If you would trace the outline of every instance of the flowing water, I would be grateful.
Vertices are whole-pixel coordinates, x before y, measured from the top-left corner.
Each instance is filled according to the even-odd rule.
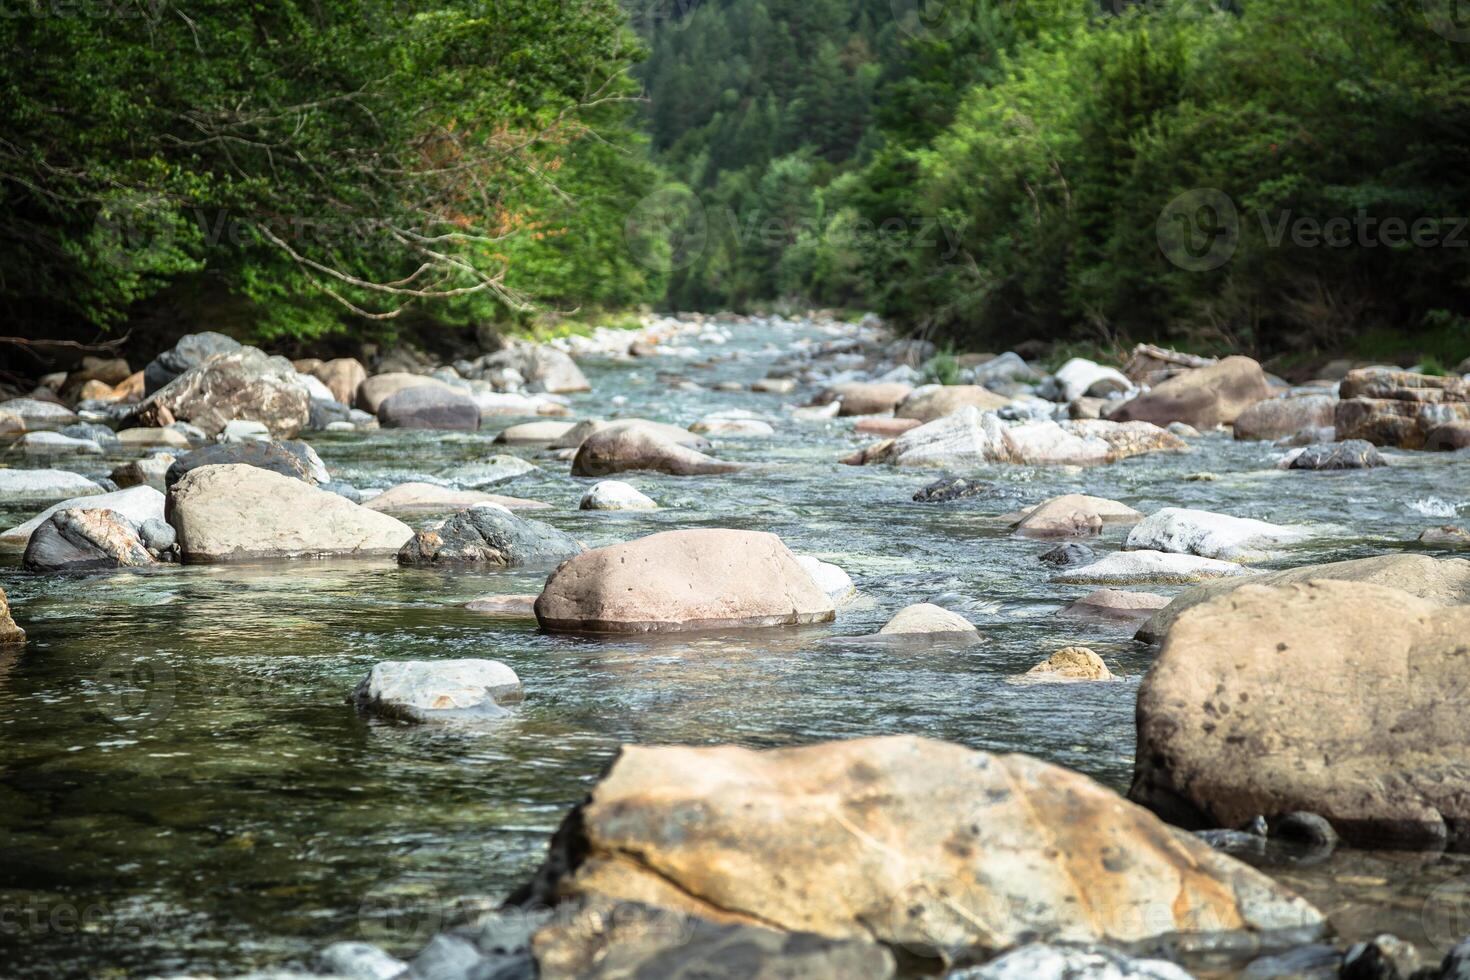
[[[912,503],[912,493],[939,474],[836,462],[860,443],[850,420],[792,421],[786,406],[798,396],[674,390],[673,373],[711,384],[758,379],[801,338],[831,339],[815,327],[730,324],[732,341],[687,358],[581,362],[595,391],[572,399],[577,416],[634,415],[687,424],[720,409],[752,410],[776,424],[774,438],[722,441],[716,454],[756,464],[737,474],[693,478],[635,475],[627,479],[664,507],[649,513],[578,512],[586,485],[544,451],[511,449],[543,468],[492,490],[547,501],[557,509],[534,514],[596,546],[667,529],[707,526],[772,530],[795,550],[841,565],[862,592],[829,626],[654,638],[595,639],[541,635],[533,620],[468,613],[461,604],[480,595],[537,593],[546,571],[405,570],[386,559],[192,567],[78,578],[28,576],[9,555],[0,577],[30,641],[20,654],[0,655],[0,978],[137,976],[184,971],[227,974],[297,962],[333,939],[365,938],[406,954],[439,928],[499,901],[537,866],[548,837],[624,742],[773,745],[888,733],[924,734],[986,749],[1034,753],[1126,791],[1134,750],[1133,699],[1151,656],[1126,627],[1057,617],[1059,606],[1092,590],[1051,584],[1037,555],[1050,545],[1010,537],[1000,513],[1064,491],[1117,498],[1146,513],[1172,504],[1313,527],[1317,535],[1267,568],[1406,550],[1421,530],[1470,511],[1463,459],[1405,453],[1393,468],[1337,474],[1274,471],[1272,447],[1205,435],[1188,455],[1152,455],[1097,469],[993,467],[980,475],[1007,488],[999,497],[945,504]],[[1265,865],[1320,905],[1348,938],[1392,930],[1426,948],[1470,931],[1463,883],[1470,866],[1458,856],[1340,852],[1323,863],[1276,857]],[[522,676],[527,698],[510,719],[474,729],[394,726],[363,719],[345,699],[379,659],[499,658]],[[499,452],[493,426],[478,435],[384,432],[309,436],[335,477],[366,488],[427,476],[453,482],[467,465]],[[976,622],[987,640],[967,647],[861,642],[906,603],[939,602]],[[1114,684],[1017,686],[1007,681],[1063,645],[1092,646],[1124,680]],[[0,503],[0,520],[16,524],[33,510]],[[1094,548],[1116,548],[1123,534],[1113,529]]]

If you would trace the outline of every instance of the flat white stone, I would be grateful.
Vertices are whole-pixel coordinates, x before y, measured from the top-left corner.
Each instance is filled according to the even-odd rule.
[[[420,722],[442,720],[473,720],[502,717],[508,714],[501,704],[519,701],[523,696],[523,687],[514,670],[499,661],[475,659],[441,661],[390,661],[376,664],[356,689],[355,698],[360,705],[376,713],[390,717]]]
[[[1273,548],[1302,541],[1311,536],[1305,528],[1278,525],[1199,510],[1180,508],[1165,508],[1146,518],[1130,531],[1124,548],[1132,550],[1149,550],[1242,562],[1269,557]]]
[[[1180,584],[1248,574],[1241,564],[1191,555],[1173,554],[1149,550],[1117,552],[1089,565],[1063,571],[1051,577],[1054,583],[1107,585],[1152,583],[1163,584]]]

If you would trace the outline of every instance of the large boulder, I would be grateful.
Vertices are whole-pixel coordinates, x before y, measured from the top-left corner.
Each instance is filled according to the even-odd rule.
[[[582,442],[572,462],[571,473],[575,476],[595,477],[633,471],[652,471],[675,475],[697,475],[735,472],[742,468],[740,464],[720,461],[678,443],[660,431],[641,425],[610,426],[594,432]]]
[[[58,511],[69,509],[105,509],[115,511],[137,527],[149,519],[163,519],[165,511],[165,495],[151,486],[135,486],[113,492],[67,499],[49,507],[33,518],[0,534],[0,548],[22,550],[26,547],[33,532]]]
[[[25,643],[25,631],[17,625],[12,616],[5,591],[0,587],[0,647],[10,646]]]
[[[363,504],[370,509],[386,513],[405,515],[419,515],[456,512],[484,504],[492,504],[512,510],[521,509],[550,509],[550,505],[536,501],[470,490],[461,490],[420,482],[410,482],[392,487]]]
[[[1340,384],[1341,400],[1335,410],[1334,423],[1338,439],[1363,439],[1376,445],[1413,449],[1426,448],[1431,433],[1447,424],[1470,420],[1470,380],[1456,377],[1441,377],[1369,368],[1351,371]]]
[[[376,416],[380,405],[389,398],[403,391],[420,387],[429,387],[452,392],[462,391],[436,378],[404,372],[392,372],[371,376],[360,382],[356,392],[356,408]]]
[[[79,422],[79,416],[66,406],[51,401],[22,397],[0,402],[0,416],[9,416],[20,419],[26,430],[43,430],[57,429]]]
[[[720,529],[694,529],[665,532],[584,553],[561,565],[548,580],[534,610],[542,626],[548,630],[626,633],[736,627],[757,627],[828,622],[836,616],[832,602],[776,534]]]
[[[227,465],[250,465],[314,485],[329,482],[330,478],[321,460],[308,444],[296,439],[277,442],[254,441],[207,446],[178,457],[168,468],[164,479],[165,487],[172,487],[186,474],[206,466]]]
[[[1346,561],[1302,566],[1295,568],[1200,584],[1181,593],[1151,617],[1136,633],[1136,639],[1151,643],[1162,639],[1174,622],[1187,610],[1233,591],[1245,584],[1276,586],[1321,579],[1371,583],[1399,589],[1436,604],[1470,603],[1470,561],[1459,559],[1438,560],[1423,554],[1390,554]]]
[[[138,404],[125,421],[136,426],[165,426],[176,421],[188,421],[212,438],[218,435],[227,423],[237,419],[263,422],[277,438],[291,438],[309,424],[311,396],[288,359],[269,356],[254,347],[242,347],[234,351],[214,356],[190,368]]]
[[[1215,363],[1178,374],[1109,411],[1106,418],[1117,421],[1145,421],[1160,425],[1182,422],[1202,430],[1225,424],[1232,424],[1245,409],[1273,395],[1262,367],[1250,357],[1232,356]]]
[[[1333,426],[1338,398],[1322,393],[1263,399],[1242,411],[1235,420],[1233,428],[1234,438],[1240,440],[1276,440],[1290,437],[1305,429],[1319,429]]]
[[[1470,848],[1470,721],[1462,708],[1470,696],[1470,675],[1464,670],[1470,606],[1441,606],[1402,591],[1368,583],[1320,580],[1275,587],[1250,584],[1188,611],[1174,623],[1138,694],[1138,748],[1130,797],[1184,828],[1237,827],[1259,815],[1271,820],[1300,810],[1322,816],[1344,840],[1366,846]]]
[[[85,477],[71,471],[52,469],[0,469],[0,498],[6,505],[50,501],[103,493],[102,486]]]
[[[246,464],[209,465],[185,473],[172,487],[168,500],[169,522],[176,528],[182,561],[189,563],[213,563],[267,559],[334,556],[367,557],[394,555],[413,535],[413,529],[394,518],[362,507],[335,493],[312,486],[299,479]]]
[[[972,406],[984,411],[995,410],[1009,405],[1010,399],[979,385],[927,385],[916,389],[899,404],[894,414],[899,418],[928,422],[951,414],[963,408]]]
[[[863,453],[855,462],[904,466],[960,468],[1001,462],[1029,465],[1100,465],[1148,452],[1184,450],[1188,445],[1167,431],[1147,423],[1118,424],[1096,420],[1081,420],[1059,423],[1051,421],[1007,422],[994,413],[969,407],[904,433],[890,442]]]
[[[1239,563],[1187,555],[1145,550],[1114,553],[1081,568],[1069,568],[1051,576],[1051,582],[1067,584],[1112,585],[1143,584],[1181,584],[1248,574]]]
[[[317,364],[309,368],[309,373],[324,383],[335,401],[347,406],[355,405],[358,388],[367,377],[366,368],[355,358],[338,358]]]
[[[1299,941],[1323,931],[1322,914],[1261,873],[1166,824],[1086,777],[1024,755],[996,755],[913,736],[893,736],[757,751],[739,747],[625,747],[587,800],[562,823],[538,877],[516,897],[527,903],[593,897],[665,907],[717,922],[748,923],[842,939],[871,939],[918,956],[974,961],[1042,936],[1056,941],[1140,944],[1156,939],[1210,936],[1221,941]]]
[[[444,521],[419,531],[398,551],[398,562],[405,565],[480,564],[503,567],[531,565],[550,565],[582,552],[582,545],[573,537],[545,523],[516,517],[506,509],[493,505],[471,506]]]
[[[25,569],[35,572],[76,572],[153,565],[154,561],[132,522],[116,512],[104,509],[66,509],[55,512],[32,533],[23,557]]]
[[[1043,396],[1060,403],[1069,403],[1088,395],[1104,398],[1111,394],[1132,392],[1137,389],[1129,378],[1117,370],[1084,358],[1071,358],[1040,389]]]
[[[480,424],[480,410],[474,399],[461,392],[446,388],[417,386],[402,390],[383,400],[377,409],[377,418],[383,428],[398,428],[461,431],[477,431]]]
[[[1149,550],[1242,562],[1269,558],[1279,546],[1302,542],[1310,535],[1304,528],[1271,524],[1266,522],[1186,508],[1164,508],[1144,519],[1130,530],[1124,547],[1131,550]]]
[[[522,701],[524,688],[514,670],[499,661],[475,659],[433,661],[393,661],[377,663],[354,691],[354,702],[363,709],[390,719],[415,722],[473,721],[503,717],[509,714],[502,705]]]
[[[238,351],[242,345],[232,338],[216,332],[203,332],[182,337],[172,349],[162,353],[146,366],[143,373],[144,396],[151,395],[187,371],[198,366],[213,357]]]
[[[1144,517],[1141,513],[1121,503],[1104,498],[1080,494],[1068,494],[1051,498],[1030,509],[1011,526],[1018,536],[1041,538],[1089,536],[1100,534],[1105,526],[1135,524]]]

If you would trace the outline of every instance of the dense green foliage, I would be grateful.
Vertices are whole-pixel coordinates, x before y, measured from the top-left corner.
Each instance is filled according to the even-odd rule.
[[[1355,337],[1418,332],[1428,350],[1469,348],[1470,232],[1458,218],[1470,214],[1470,36],[1420,0],[1177,0],[1100,4],[1095,0],[976,0],[945,4],[935,20],[900,22],[906,3],[712,0],[656,35],[647,72],[654,141],[673,178],[687,184],[712,215],[706,248],[671,282],[674,305],[754,305],[779,300],[874,308],[901,323],[970,346],[996,346],[1029,337],[1112,341],[1169,336],[1188,343],[1271,351],[1349,345]]]
[[[192,329],[232,325],[259,336],[320,334],[347,325],[360,331],[427,308],[443,318],[501,317],[524,306],[627,305],[658,295],[663,285],[622,248],[622,219],[652,183],[653,173],[630,121],[637,87],[626,71],[642,50],[616,0],[366,0],[201,0],[180,6],[165,0],[23,1],[0,20],[0,210],[6,227],[0,251],[0,302],[9,318],[43,334],[49,325],[112,324],[148,313],[188,317]]]

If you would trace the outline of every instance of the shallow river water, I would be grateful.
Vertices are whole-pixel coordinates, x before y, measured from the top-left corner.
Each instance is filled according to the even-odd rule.
[[[1172,504],[1313,527],[1317,536],[1268,568],[1411,549],[1420,530],[1470,512],[1466,459],[1405,453],[1394,467],[1336,475],[1272,470],[1273,447],[1205,435],[1188,455],[1155,454],[1092,470],[994,467],[980,475],[1014,489],[1012,498],[920,505],[911,495],[939,473],[838,464],[858,444],[850,419],[794,422],[786,407],[809,396],[672,390],[671,373],[705,383],[760,378],[791,342],[816,330],[732,324],[733,341],[690,358],[581,362],[595,391],[572,398],[576,416],[634,415],[687,424],[722,408],[764,412],[777,427],[775,438],[717,442],[716,455],[757,464],[738,474],[693,478],[635,475],[627,479],[664,506],[651,513],[578,512],[586,482],[540,450],[512,450],[544,468],[490,489],[553,503],[542,518],[596,546],[671,528],[718,526],[775,531],[796,551],[840,564],[862,590],[830,626],[646,639],[588,639],[541,635],[533,620],[490,617],[460,608],[477,595],[538,592],[547,572],[406,571],[385,560],[190,567],[82,578],[30,577],[7,555],[0,580],[30,641],[20,654],[0,655],[0,978],[143,976],[169,972],[223,973],[306,961],[333,939],[366,938],[405,954],[439,928],[497,902],[537,866],[549,835],[624,742],[783,744],[884,733],[920,733],[987,749],[1030,752],[1126,790],[1134,751],[1133,698],[1151,656],[1126,627],[1056,617],[1057,608],[1092,589],[1051,584],[1037,555],[1050,545],[1009,537],[1001,512],[1072,490],[1118,499],[1146,513]],[[1267,867],[1318,903],[1349,938],[1393,930],[1431,953],[1452,934],[1470,932],[1463,882],[1470,864],[1455,856],[1342,852],[1317,865],[1276,858]],[[510,719],[475,729],[392,726],[362,719],[345,699],[376,660],[460,657],[503,659],[522,676],[527,698]],[[391,432],[307,435],[336,477],[367,488],[425,475],[453,481],[457,470],[500,451],[490,427],[476,435]],[[857,642],[906,604],[929,600],[965,614],[987,637],[980,645],[918,647]],[[1124,680],[1114,684],[1015,686],[1006,679],[1074,642],[1095,648]],[[16,524],[34,509],[0,502],[0,520]],[[1116,548],[1123,535],[1110,530],[1096,549]],[[1219,474],[1215,482],[1186,482],[1199,470]]]

